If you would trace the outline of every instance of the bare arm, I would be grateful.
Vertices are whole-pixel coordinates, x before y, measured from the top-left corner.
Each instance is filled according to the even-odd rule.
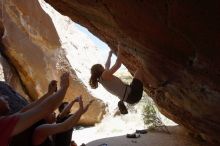
[[[122,56],[121,53],[122,49],[121,51],[120,46],[119,44],[118,47],[117,58],[115,64],[107,71],[109,74],[113,74],[120,68],[121,64],[121,60]]]
[[[89,101],[91,102],[84,108],[83,107],[82,99],[79,99],[82,101],[79,101],[80,106],[78,110],[71,116],[68,119],[61,123],[55,124],[46,124],[42,125],[37,128],[36,129],[33,135],[32,141],[34,145],[38,145],[42,143],[48,136],[53,135],[57,133],[63,132],[68,130],[72,128],[72,127],[76,125],[82,115],[86,112],[93,101]]]
[[[22,109],[21,110],[20,112],[24,112],[30,109],[39,104],[44,100],[55,92],[57,91],[57,81],[53,80],[49,83],[49,84],[47,93],[42,96],[42,97],[35,101],[31,103],[30,103]]]
[[[109,54],[107,60],[105,64],[105,69],[108,70],[109,70],[111,63],[111,59],[113,51],[111,50],[110,49]]]
[[[64,117],[69,113],[71,109],[74,104],[75,103],[79,100],[76,99],[72,101],[63,109],[63,111],[59,114],[59,118],[63,118]]]
[[[19,119],[12,133],[12,137],[13,136],[23,131],[28,128],[32,125],[38,121],[42,119],[50,113],[51,113],[59,106],[63,99],[66,93],[67,89],[69,85],[69,75],[68,73],[64,73],[61,77],[61,81],[60,86],[61,87],[56,93],[51,95],[40,103],[41,104],[38,104],[29,110],[25,112],[21,113],[19,113],[16,115],[20,118]]]

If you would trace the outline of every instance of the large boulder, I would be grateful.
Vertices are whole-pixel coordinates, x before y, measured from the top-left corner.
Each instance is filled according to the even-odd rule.
[[[61,42],[53,23],[50,17],[42,8],[39,2],[35,0],[28,0],[30,1],[22,0],[2,0],[0,4],[1,17],[0,20],[1,21],[0,26],[1,34],[3,34],[2,41],[1,40],[2,46],[1,51],[13,65],[18,73],[23,85],[26,90],[30,100],[36,100],[46,92],[48,87],[49,82],[54,79],[59,81],[59,76],[64,72],[69,70],[71,78],[70,81],[70,86],[67,92],[65,99],[66,101],[70,101],[77,96],[82,95],[84,101],[86,105],[90,100],[95,99],[95,101],[92,105],[87,113],[83,115],[81,119],[80,124],[88,125],[92,125],[101,120],[105,111],[105,106],[102,101],[97,99],[89,93],[85,86],[78,77],[73,69],[66,56],[66,52],[65,48],[62,48]],[[71,110],[75,111],[77,108],[77,106]]]
[[[219,141],[220,135],[220,110],[219,106],[220,102],[220,49],[220,1],[216,0],[209,1],[187,0],[189,1],[167,0],[162,0],[158,1],[146,0],[131,1],[125,0],[77,0],[73,1],[59,0],[45,0],[52,6],[61,13],[69,17],[74,21],[86,27],[93,33],[108,44],[115,51],[118,41],[120,41],[125,51],[123,61],[127,68],[134,73],[138,66],[144,66],[146,75],[145,82],[145,89],[155,101],[161,112],[169,118],[182,125],[196,134],[200,134],[204,138],[209,141]]]

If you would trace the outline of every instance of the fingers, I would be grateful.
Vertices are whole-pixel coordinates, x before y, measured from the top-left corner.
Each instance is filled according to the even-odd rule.
[[[49,84],[48,88],[48,92],[52,93],[57,91],[57,81],[56,80],[52,80]]]
[[[61,82],[60,83],[61,88],[68,88],[69,84],[69,74],[70,73],[66,72],[62,74],[60,78]]]
[[[109,54],[113,54],[113,50],[111,50],[110,49]]]
[[[52,80],[50,83],[51,87],[52,86],[57,84],[57,81],[56,80]]]
[[[91,100],[86,106],[83,111],[83,113],[87,112],[87,111],[91,105],[95,100]]]
[[[82,100],[82,96],[81,95],[77,97],[72,101],[75,102],[84,102]]]
[[[82,95],[79,96],[75,99],[79,101],[77,102],[82,102]]]
[[[85,108],[83,109],[83,113],[87,112],[88,108],[89,110],[90,104],[87,104]]]
[[[80,109],[83,109],[83,105],[82,96],[80,95],[81,96],[77,97],[79,103]]]
[[[94,99],[90,101],[89,104],[90,105],[96,100]]]
[[[82,97],[82,95],[79,96],[73,101],[78,102],[79,102],[79,110],[81,113],[82,114],[83,114],[88,110],[91,105],[95,100],[96,99],[91,100],[84,108]]]
[[[78,102],[78,98],[75,99],[71,102],[75,102],[73,103]]]
[[[69,78],[69,72],[66,72],[62,74],[61,77],[61,81],[66,80],[70,79]]]

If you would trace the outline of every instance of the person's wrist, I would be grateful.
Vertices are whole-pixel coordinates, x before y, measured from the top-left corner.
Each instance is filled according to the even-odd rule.
[[[54,92],[51,91],[48,91],[47,94],[50,95]]]
[[[83,109],[80,108],[78,111],[78,112],[81,116],[83,113]]]

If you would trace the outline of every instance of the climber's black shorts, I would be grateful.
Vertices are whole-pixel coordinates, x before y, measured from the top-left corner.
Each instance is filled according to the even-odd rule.
[[[142,97],[143,91],[143,84],[139,79],[133,78],[133,80],[129,86],[130,86],[131,90],[129,94],[128,95],[126,102],[130,104],[134,104],[138,102],[139,102]]]

